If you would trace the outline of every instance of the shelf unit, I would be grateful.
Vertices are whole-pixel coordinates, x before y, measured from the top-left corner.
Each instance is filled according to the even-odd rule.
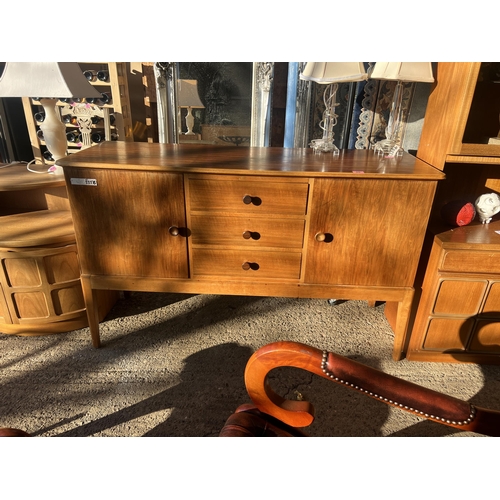
[[[499,118],[500,108],[500,81],[496,81],[496,68],[499,63],[438,63],[435,78],[436,82],[429,98],[417,156],[442,171],[446,163],[489,163],[500,164],[500,144],[489,144],[487,139],[498,137],[500,126]]]
[[[109,76],[107,81],[96,80],[88,82],[100,92],[110,94],[112,101],[108,104],[88,104],[83,98],[81,103],[69,103],[58,101],[61,116],[70,115],[75,118],[72,123],[66,124],[68,132],[72,130],[79,130],[83,138],[81,143],[68,142],[68,154],[90,147],[93,143],[90,138],[90,133],[96,129],[104,132],[106,140],[116,139],[122,141],[134,141],[127,71],[127,63],[121,62],[79,62],[82,72],[90,70],[95,73],[99,71],[107,71]],[[32,98],[26,97],[22,99],[28,130],[33,151],[33,155],[37,162],[50,165],[54,162],[44,157],[44,153],[47,149],[43,140],[39,135],[39,123],[35,118],[36,113],[43,110],[40,104]],[[92,117],[102,118],[101,122],[95,125],[90,123]],[[110,115],[114,115],[114,122],[111,123]]]
[[[438,184],[418,273],[419,281],[415,285],[417,292],[413,307],[415,319],[407,352],[407,359],[420,361],[500,363],[500,313],[484,309],[482,304],[492,300],[488,292],[498,280],[498,270],[492,262],[499,258],[500,234],[492,229],[498,229],[498,222],[483,226],[477,217],[468,225],[457,228],[445,223],[441,216],[441,209],[450,202],[474,203],[478,196],[493,191],[500,192],[500,63],[460,62],[437,63],[436,80],[428,101],[417,157],[445,173],[446,179]],[[451,246],[456,257],[452,269],[445,260],[448,251]],[[483,333],[485,322],[483,316],[487,316],[487,333]],[[471,307],[472,296],[477,301]]]

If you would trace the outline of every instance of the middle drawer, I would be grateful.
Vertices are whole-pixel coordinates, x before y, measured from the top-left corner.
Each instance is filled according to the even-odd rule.
[[[196,215],[191,215],[192,245],[220,245],[224,246],[265,247],[302,248],[305,224],[305,220],[289,219],[273,219],[252,217]]]

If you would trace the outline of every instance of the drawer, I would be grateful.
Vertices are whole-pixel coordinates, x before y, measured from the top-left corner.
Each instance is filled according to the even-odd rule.
[[[485,321],[479,320],[476,325],[469,348],[470,351],[494,353],[496,354],[500,354],[500,322],[496,321]]]
[[[216,276],[251,280],[256,279],[300,279],[301,257],[301,252],[287,252],[247,250],[223,250],[200,248],[194,248],[193,253],[193,277],[208,276]]]
[[[473,280],[443,279],[439,285],[438,292],[432,312],[437,315],[471,316],[478,313],[486,290],[488,285],[488,280]]]
[[[276,247],[301,249],[303,244],[305,221],[294,219],[280,219],[216,216],[196,215],[191,217],[191,240],[193,245],[210,245],[255,247]]]
[[[309,186],[307,182],[284,182],[269,180],[247,180],[203,179],[189,178],[189,203],[191,211],[220,211],[248,213],[295,215],[305,215],[306,211]]]
[[[445,253],[440,269],[444,271],[464,272],[475,273],[500,273],[500,252],[474,251],[457,251],[449,251]]]

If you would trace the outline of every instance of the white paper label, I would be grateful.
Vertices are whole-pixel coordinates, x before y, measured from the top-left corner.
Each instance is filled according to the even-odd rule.
[[[69,182],[73,185],[80,185],[97,186],[97,180],[95,179],[81,178],[71,178]]]

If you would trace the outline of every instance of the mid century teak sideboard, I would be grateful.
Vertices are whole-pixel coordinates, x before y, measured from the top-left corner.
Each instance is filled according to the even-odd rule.
[[[393,355],[396,360],[404,356],[409,315],[414,292],[413,284],[437,182],[444,177],[443,173],[406,153],[400,158],[383,158],[367,150],[348,150],[337,156],[318,154],[309,149],[235,147],[213,145],[107,142],[57,161],[64,170],[78,247],[82,282],[93,345],[99,348],[100,340],[95,294],[98,289],[295,297],[386,301],[386,315],[395,333]]]

